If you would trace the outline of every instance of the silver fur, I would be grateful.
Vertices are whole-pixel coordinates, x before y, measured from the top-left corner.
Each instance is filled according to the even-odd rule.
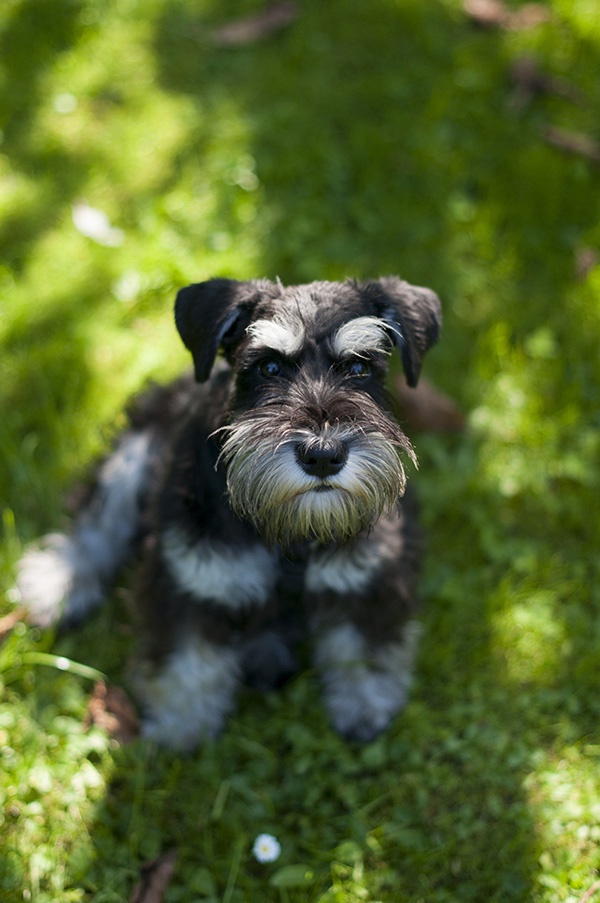
[[[263,546],[241,549],[204,540],[192,544],[181,530],[175,527],[169,527],[162,540],[163,556],[178,587],[191,595],[203,600],[209,599],[233,610],[253,604],[264,603],[272,592],[278,573],[276,557]]]
[[[315,661],[322,674],[326,707],[336,730],[343,735],[358,740],[369,740],[387,726],[392,718],[405,704],[411,681],[411,676],[421,626],[414,620],[404,627],[402,640],[371,649],[358,629],[350,623],[343,623],[330,628],[320,626],[315,632]]]
[[[347,357],[354,356],[362,357],[374,352],[389,354],[394,346],[389,336],[389,327],[387,323],[379,318],[366,316],[356,318],[341,326],[334,334],[328,342],[334,357],[340,360]]]
[[[193,749],[201,739],[214,738],[220,733],[226,718],[233,708],[236,689],[241,675],[240,654],[231,647],[216,646],[193,633],[180,644],[167,661],[156,668],[147,661],[139,668],[133,680],[135,690],[145,713],[142,731],[144,737],[166,747],[184,751]]]
[[[251,339],[251,344],[260,347],[264,346],[282,354],[291,357],[301,351],[305,338],[305,328],[300,318],[288,316],[284,319],[275,317],[268,320],[258,320],[248,327],[247,332]]]
[[[390,515],[384,520],[380,520],[368,534],[364,534],[348,545],[337,546],[332,549],[317,546],[309,559],[305,579],[306,590],[310,593],[318,593],[330,590],[342,596],[349,593],[366,592],[373,583],[386,564],[400,559],[403,545],[398,515]]]
[[[325,544],[349,538],[368,528],[395,505],[405,486],[405,475],[395,443],[376,432],[358,431],[342,427],[328,427],[317,436],[299,431],[289,431],[283,439],[276,435],[266,440],[256,417],[249,421],[240,420],[227,428],[222,453],[227,463],[230,502],[237,515],[252,520],[267,541],[285,544],[309,537]],[[294,450],[297,443],[324,438],[334,438],[348,443],[348,458],[340,473],[323,480],[306,474],[299,465]]]

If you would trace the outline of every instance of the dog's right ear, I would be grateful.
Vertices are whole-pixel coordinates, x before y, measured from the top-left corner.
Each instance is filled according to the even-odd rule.
[[[242,337],[251,319],[253,310],[259,298],[267,293],[272,294],[275,286],[267,280],[242,282],[223,278],[217,278],[188,286],[178,292],[175,304],[175,318],[176,326],[185,345],[192,354],[197,382],[202,382],[208,379],[219,349],[231,350]]]

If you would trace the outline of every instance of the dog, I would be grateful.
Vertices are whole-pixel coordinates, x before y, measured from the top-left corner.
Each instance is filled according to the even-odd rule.
[[[315,666],[322,679],[325,706],[335,730],[350,740],[369,741],[385,729],[406,702],[417,645],[416,590],[422,543],[401,457],[416,461],[412,445],[392,413],[384,382],[391,354],[398,351],[409,386],[417,384],[424,354],[438,338],[441,322],[440,300],[434,292],[391,276],[372,281],[321,282],[285,287],[279,281],[214,279],[182,288],[175,301],[175,325],[193,359],[194,374],[146,391],[130,405],[128,424],[97,471],[95,481],[68,534],[51,534],[21,559],[17,586],[32,621],[40,625],[77,623],[99,605],[123,563],[138,549],[141,563],[134,592],[141,640],[132,682],[143,713],[142,735],[164,746],[186,751],[221,732],[243,681],[262,690],[279,686],[297,670],[296,649],[306,635],[311,640]]]

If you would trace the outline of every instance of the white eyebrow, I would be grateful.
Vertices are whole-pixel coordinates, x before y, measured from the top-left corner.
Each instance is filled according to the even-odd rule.
[[[336,359],[341,359],[351,356],[363,356],[376,352],[390,354],[394,345],[389,334],[389,327],[384,320],[376,317],[365,316],[356,318],[343,325],[332,334],[328,341],[331,352]]]
[[[287,356],[292,356],[300,352],[305,340],[304,324],[297,318],[280,318],[276,317],[272,319],[266,319],[258,320],[250,325],[246,330],[251,339],[251,347],[265,347]]]

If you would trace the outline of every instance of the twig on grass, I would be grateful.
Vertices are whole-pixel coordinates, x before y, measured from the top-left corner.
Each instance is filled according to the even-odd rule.
[[[568,153],[583,157],[596,164],[600,164],[600,145],[588,136],[582,133],[566,131],[552,126],[543,130],[543,136],[547,142],[560,149]]]
[[[88,705],[88,709],[84,726],[89,727],[93,725],[102,729],[113,739],[123,745],[132,742],[137,736],[139,732],[139,721],[135,707],[124,690],[120,687],[108,684],[103,680],[99,680],[96,684]]]
[[[177,850],[170,850],[142,867],[140,880],[136,886],[130,899],[130,903],[162,903],[167,889],[173,875],[177,854]]]
[[[26,616],[26,611],[22,608],[18,608],[8,614],[0,618],[0,644],[7,638],[17,624],[25,620]]]
[[[593,883],[589,889],[585,892],[580,901],[580,903],[585,903],[593,897],[596,892],[600,890],[600,880]]]
[[[500,0],[464,0],[464,9],[468,16],[478,25],[488,28],[499,27],[513,31],[521,31],[533,28],[549,20],[551,14],[541,3],[527,3],[518,10],[511,10]]]
[[[536,60],[529,56],[521,56],[515,60],[511,67],[510,75],[514,86],[514,90],[511,100],[511,107],[518,111],[522,110],[532,99],[536,94],[552,94],[575,104],[583,104],[585,100],[583,93],[573,84],[565,79],[548,74],[542,70]]]
[[[289,0],[282,0],[271,4],[262,11],[254,15],[242,18],[226,23],[212,32],[211,39],[213,43],[219,46],[239,46],[253,43],[262,39],[283,28],[295,20],[298,15],[297,5]]]

